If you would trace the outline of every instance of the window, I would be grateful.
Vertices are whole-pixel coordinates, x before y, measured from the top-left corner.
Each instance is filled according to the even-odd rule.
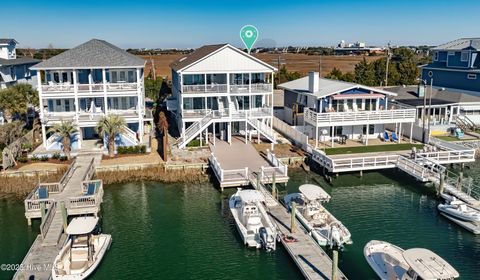
[[[475,80],[477,77],[477,75],[475,74],[467,74],[467,79]]]
[[[467,62],[469,58],[469,53],[467,52],[461,52],[461,61],[463,62]]]
[[[121,81],[126,81],[126,76],[124,71],[121,71],[119,72],[120,76],[119,74],[120,80]]]
[[[134,77],[134,71],[128,71],[128,82],[131,83],[135,82]]]
[[[70,99],[69,101],[68,99],[64,101],[65,105],[65,111],[69,112],[70,110]]]
[[[438,61],[439,56],[439,52],[437,51],[435,52],[434,53],[434,61]]]
[[[116,71],[112,71],[112,82],[115,83],[117,82],[118,78],[117,72]]]
[[[63,82],[67,82],[68,80],[68,73],[64,72],[62,72],[62,80]]]

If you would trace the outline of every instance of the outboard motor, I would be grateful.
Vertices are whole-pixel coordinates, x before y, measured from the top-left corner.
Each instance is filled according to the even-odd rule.
[[[259,230],[260,239],[262,244],[262,247],[265,249],[267,249],[268,238],[268,234],[266,229],[265,227],[261,227]]]

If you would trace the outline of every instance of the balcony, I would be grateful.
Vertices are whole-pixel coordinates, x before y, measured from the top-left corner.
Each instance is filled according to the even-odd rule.
[[[228,93],[227,89],[231,93],[272,93],[272,84],[268,83],[256,83],[254,84],[244,84],[240,85],[234,84],[229,85],[225,84],[210,84],[188,85],[182,85],[182,93],[186,94],[211,93]]]
[[[415,123],[416,109],[393,109],[389,110],[367,111],[341,112],[318,113],[308,108],[305,108],[304,113],[304,118],[305,122],[318,127],[320,127],[354,125],[376,124],[395,123]]]
[[[227,91],[227,85],[225,84],[202,84],[198,85],[183,85],[182,88],[182,93],[188,94],[191,93],[226,93]]]
[[[268,83],[252,83],[254,84],[236,85],[230,85],[230,93],[267,93],[272,92],[272,84]]]
[[[78,84],[64,83],[56,83],[50,82],[46,85],[42,85],[41,88],[43,93],[72,93],[77,92],[81,93],[98,92],[120,92],[137,91],[138,88],[142,86],[142,83],[132,82],[120,82],[112,83],[108,82],[104,84],[105,83]]]

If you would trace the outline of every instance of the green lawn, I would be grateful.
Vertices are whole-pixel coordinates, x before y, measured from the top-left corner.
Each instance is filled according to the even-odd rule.
[[[437,138],[441,140],[448,141],[457,141],[462,140],[452,136],[435,136],[435,138]]]
[[[327,147],[326,152],[327,155],[350,154],[349,153],[353,154],[358,153],[372,153],[376,152],[397,151],[410,150],[416,146],[417,150],[423,148],[423,144],[414,144],[406,143],[404,144],[377,145],[368,146],[350,147],[328,148]]]

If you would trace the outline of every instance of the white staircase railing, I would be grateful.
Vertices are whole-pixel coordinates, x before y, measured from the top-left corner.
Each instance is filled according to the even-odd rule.
[[[268,139],[274,143],[276,143],[276,139],[275,134],[271,128],[266,124],[258,119],[250,118],[249,117],[248,122],[251,125]]]
[[[178,139],[177,144],[179,148],[184,148],[189,141],[190,141],[197,135],[207,126],[210,124],[216,114],[215,115],[214,111],[210,111],[205,117],[189,126],[185,131],[183,136]]]
[[[136,133],[127,126],[124,126],[124,130],[122,134],[124,137],[131,141],[134,145],[138,145],[139,141],[138,141]]]

